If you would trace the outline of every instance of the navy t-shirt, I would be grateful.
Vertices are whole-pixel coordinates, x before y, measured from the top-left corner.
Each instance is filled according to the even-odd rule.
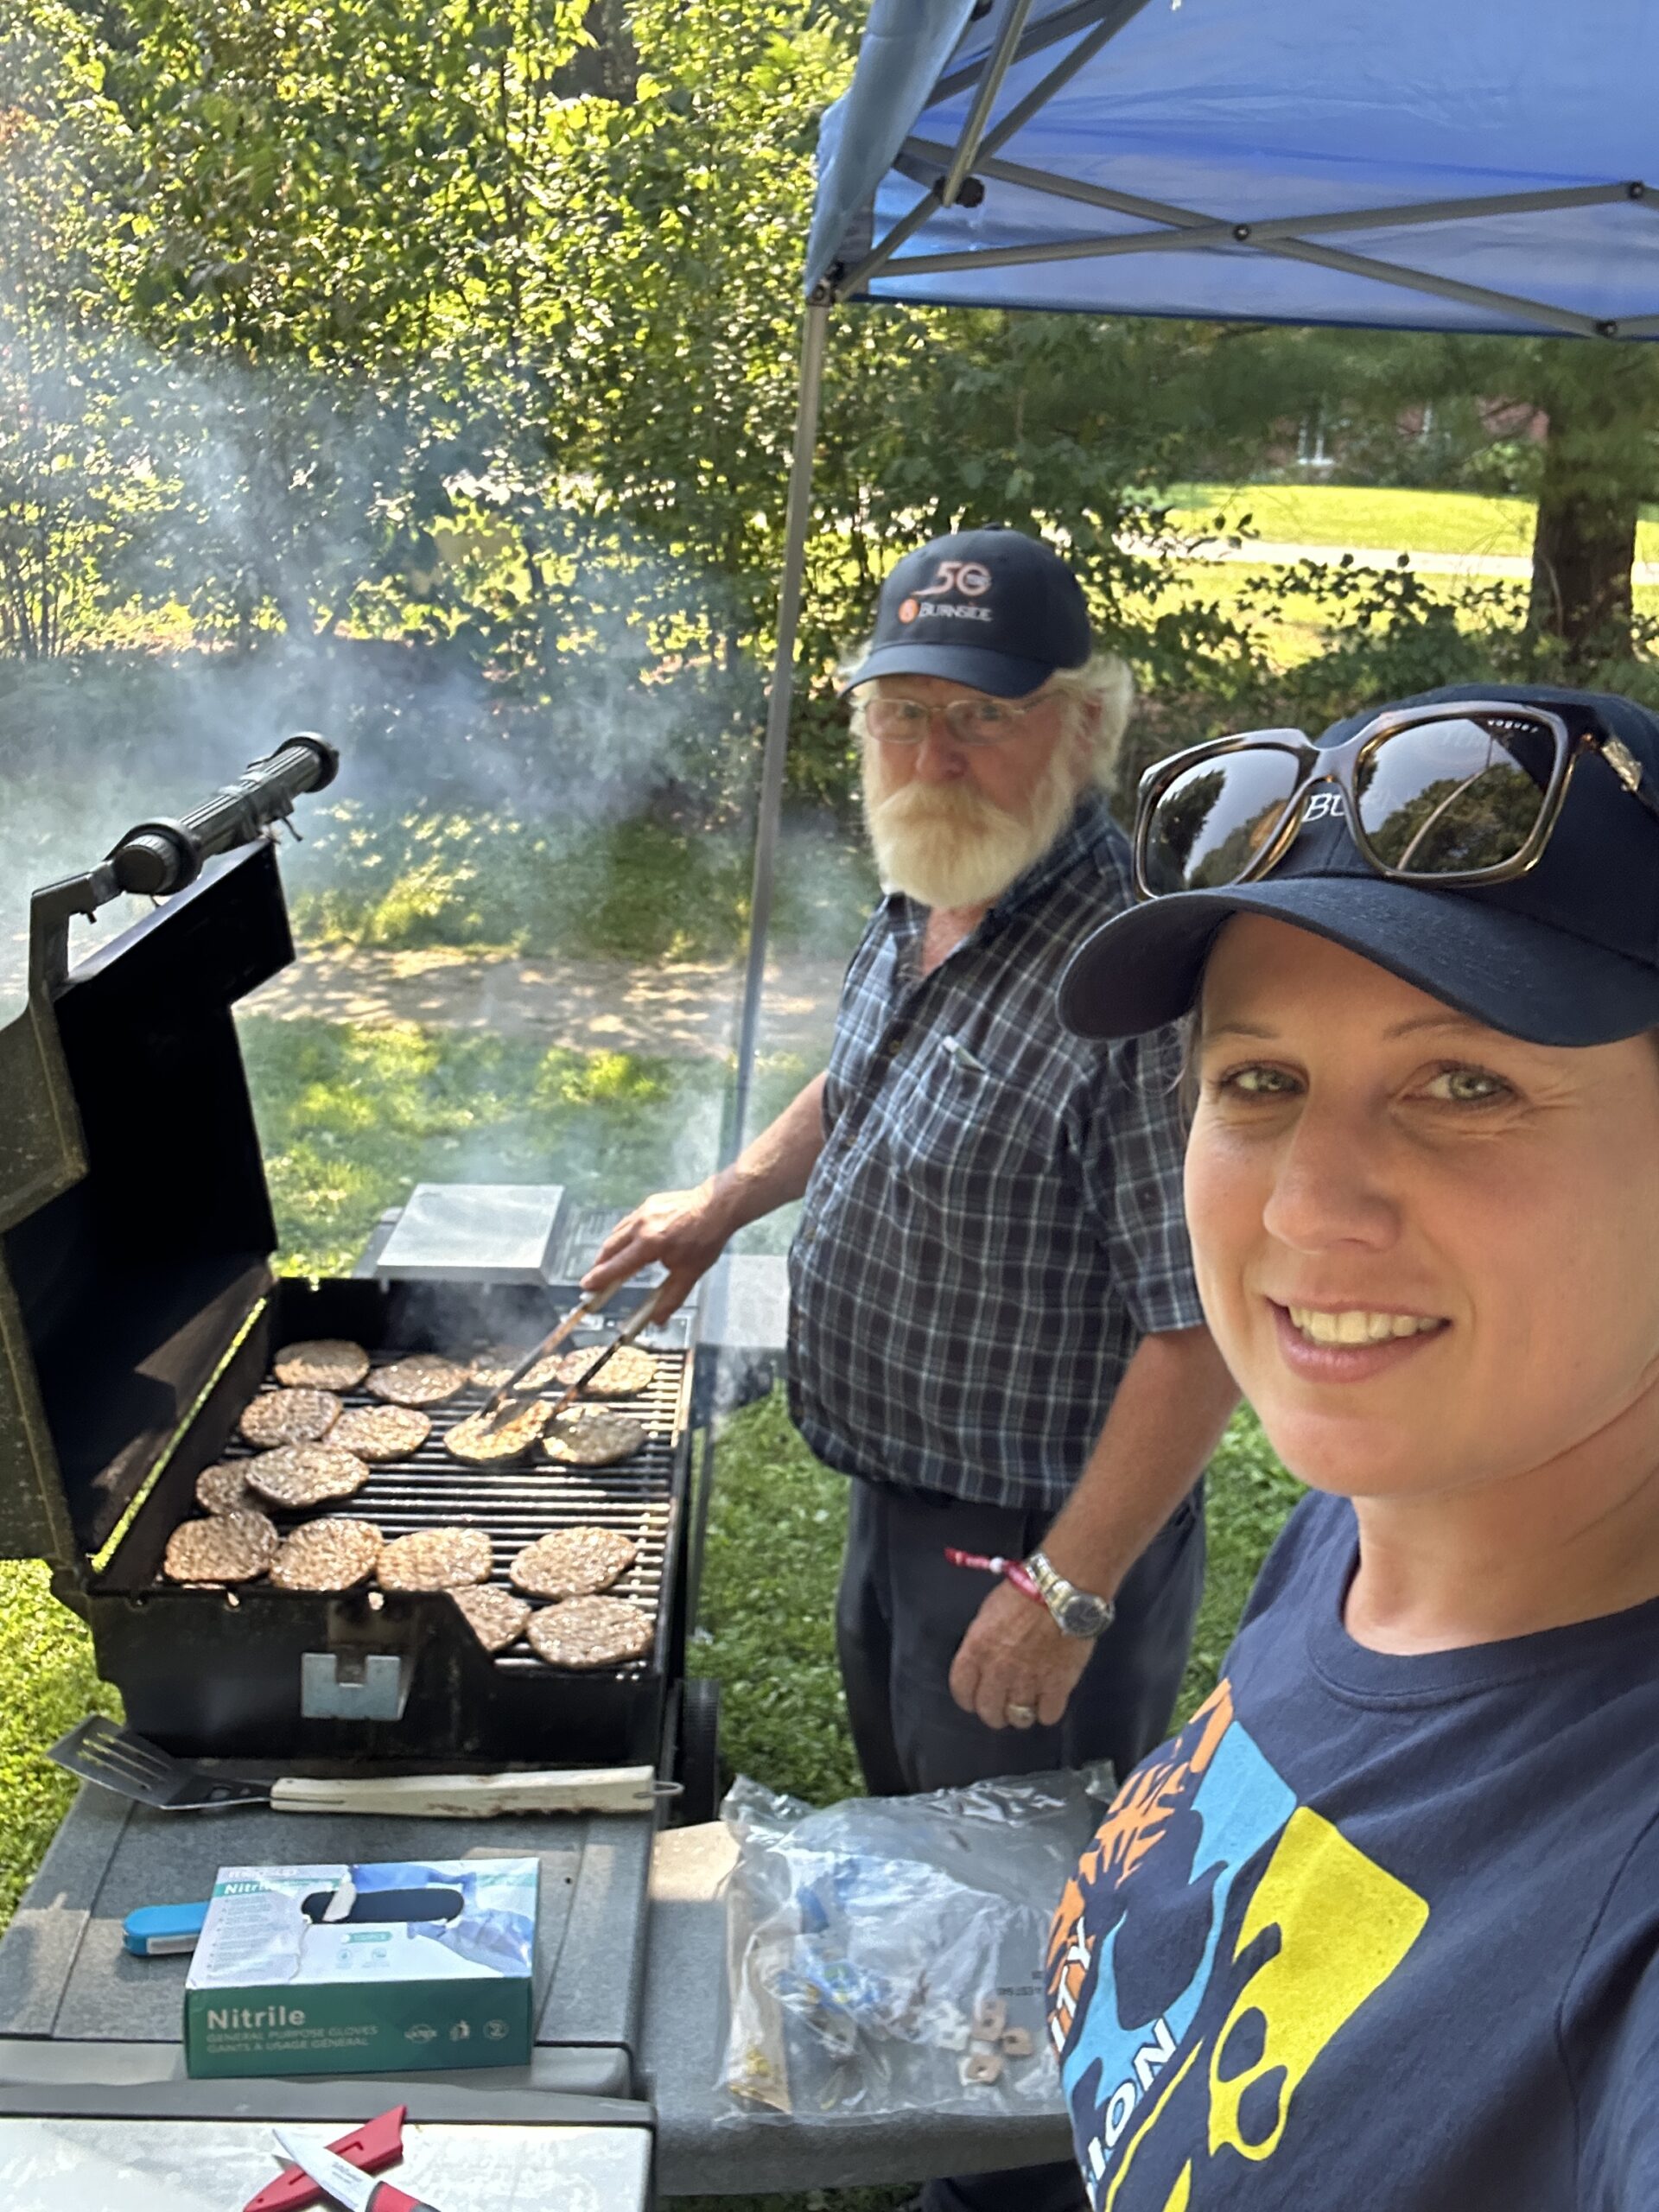
[[[1654,2212],[1659,2206],[1659,1600],[1592,1622],[1471,1649],[1401,1657],[1363,1649],[1343,1629],[1341,1609],[1357,1560],[1356,1518],[1346,1501],[1312,1496],[1296,1510],[1262,1572],[1216,1694],[1184,1730],[1131,1776],[1082,1861],[1054,1923],[1049,1960],[1051,2020],[1084,2177],[1098,2212]]]

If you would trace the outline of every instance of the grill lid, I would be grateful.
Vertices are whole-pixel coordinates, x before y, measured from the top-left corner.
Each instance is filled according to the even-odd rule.
[[[264,838],[202,865],[194,881],[63,979],[38,939],[29,1007],[0,1033],[0,1557],[43,1556],[74,1568],[101,1548],[269,1287],[276,1231],[232,1006],[294,957],[286,907],[273,849]]]

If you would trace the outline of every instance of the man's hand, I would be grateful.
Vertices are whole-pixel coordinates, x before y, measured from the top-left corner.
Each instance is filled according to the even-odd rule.
[[[1057,1725],[1094,1650],[1093,1640],[1064,1636],[1045,1607],[1001,1580],[986,1598],[962,1641],[950,1669],[949,1686],[957,1704],[991,1727]],[[1028,1710],[1031,1720],[1019,1716]]]
[[[676,1308],[720,1255],[733,1229],[710,1182],[693,1189],[658,1193],[647,1198],[624,1217],[605,1239],[581,1283],[584,1292],[605,1289],[626,1281],[650,1264],[659,1262],[668,1271],[658,1318]]]

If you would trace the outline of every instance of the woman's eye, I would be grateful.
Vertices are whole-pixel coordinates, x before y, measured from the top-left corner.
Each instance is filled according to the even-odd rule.
[[[1252,1065],[1227,1071],[1217,1079],[1217,1089],[1224,1094],[1233,1094],[1252,1098],[1275,1096],[1291,1094],[1298,1088],[1295,1080],[1287,1071],[1268,1065]]]
[[[1425,1086],[1426,1095],[1438,1101],[1462,1104],[1485,1103],[1510,1095],[1510,1086],[1501,1078],[1485,1071],[1471,1067],[1454,1067],[1440,1070]]]

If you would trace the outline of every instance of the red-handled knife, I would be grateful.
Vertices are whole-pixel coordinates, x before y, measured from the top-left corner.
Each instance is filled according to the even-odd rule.
[[[437,2212],[437,2209],[391,2183],[370,2176],[324,2146],[310,2143],[287,2128],[278,2127],[272,2130],[286,2157],[302,2168],[325,2192],[350,2212]]]

